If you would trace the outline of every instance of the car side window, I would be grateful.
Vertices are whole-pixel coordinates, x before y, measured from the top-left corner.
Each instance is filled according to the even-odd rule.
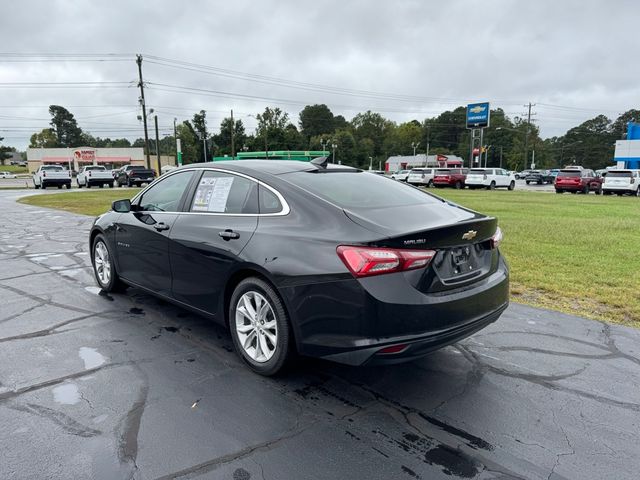
[[[188,185],[194,174],[194,171],[187,171],[174,174],[167,177],[154,185],[143,194],[139,202],[140,211],[155,211],[176,212],[179,206],[182,197]]]
[[[260,185],[259,190],[259,212],[262,214],[270,214],[282,212],[283,208],[281,203],[277,196],[270,190],[264,186]]]
[[[258,185],[255,181],[236,175],[228,173],[208,170],[204,172],[197,187],[191,206],[191,212],[202,212],[236,214],[259,214],[258,201]]]

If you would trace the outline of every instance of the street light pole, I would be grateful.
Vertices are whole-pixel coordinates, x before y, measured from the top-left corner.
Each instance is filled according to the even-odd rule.
[[[369,167],[369,171],[373,170],[372,169],[372,158],[373,157],[369,156],[370,163]]]
[[[337,147],[338,146],[334,143],[333,142],[331,146],[333,151],[332,154],[332,163],[336,164],[335,163],[335,151]]]

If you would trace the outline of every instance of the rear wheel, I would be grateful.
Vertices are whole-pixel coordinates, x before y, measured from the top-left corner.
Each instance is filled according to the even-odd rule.
[[[99,185],[99,188],[103,188],[104,186],[103,182],[102,184],[101,182]]]
[[[491,182],[488,188],[490,190],[494,190],[496,187],[496,183],[495,181],[491,181]]]
[[[584,187],[582,191],[583,194],[588,194],[589,192],[589,187],[588,185]]]
[[[91,184],[88,182],[86,182],[86,188],[89,188],[87,189],[91,188]]]
[[[229,308],[229,325],[234,345],[237,353],[250,368],[261,375],[269,376],[278,373],[286,364],[293,352],[290,331],[290,321],[280,297],[270,284],[258,278],[250,277],[239,283],[232,295]]]
[[[557,189],[554,191],[558,194],[562,194],[563,192],[564,191],[560,189]]]
[[[68,189],[72,188],[71,187],[71,183],[67,183],[66,185],[65,183],[65,188]]]
[[[511,191],[514,190],[515,186],[515,181],[512,180],[509,185],[507,189]]]
[[[463,188],[463,186],[461,182],[459,181],[458,180],[455,184],[455,189],[459,189]]]
[[[433,188],[434,186],[433,180],[429,180],[429,181],[427,185],[428,188]]]
[[[114,187],[114,182],[109,182],[109,187],[112,188]]]
[[[602,190],[603,189],[599,188],[595,190],[595,194],[597,195],[601,195],[602,194]]]
[[[40,185],[39,185],[34,182],[34,189],[40,189]]]
[[[82,186],[79,181],[80,180],[76,180],[77,186],[77,188],[82,188]]]

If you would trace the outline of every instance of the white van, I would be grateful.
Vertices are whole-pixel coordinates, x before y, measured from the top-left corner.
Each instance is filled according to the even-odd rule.
[[[413,168],[409,173],[407,179],[407,183],[417,186],[421,185],[429,187],[433,187],[433,181],[435,173],[435,168]]]
[[[615,193],[621,195],[626,193],[637,196],[640,196],[640,174],[638,170],[629,170],[618,169],[614,170],[611,170],[606,173],[602,187],[603,195]]]

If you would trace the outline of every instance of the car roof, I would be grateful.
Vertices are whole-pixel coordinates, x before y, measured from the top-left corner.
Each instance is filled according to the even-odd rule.
[[[234,160],[199,163],[185,165],[180,168],[214,168],[223,169],[235,172],[248,174],[265,173],[273,175],[279,175],[292,172],[311,171],[316,171],[322,168],[310,162],[294,160],[257,160]],[[355,168],[341,165],[328,164],[326,169],[333,170],[344,170],[357,172],[361,170]]]

